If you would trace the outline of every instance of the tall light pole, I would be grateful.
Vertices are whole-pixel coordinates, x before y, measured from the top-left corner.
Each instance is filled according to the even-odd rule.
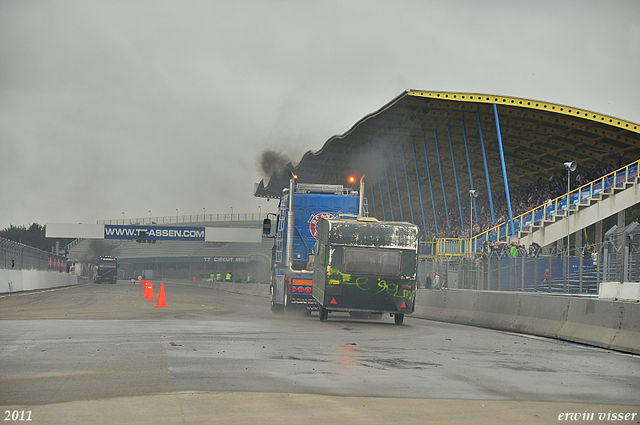
[[[470,217],[469,238],[469,251],[471,255],[471,247],[473,232],[473,201],[478,195],[478,190],[471,189],[470,191],[469,189],[470,201]]]
[[[570,242],[570,231],[569,214],[570,192],[570,178],[571,172],[575,171],[577,167],[577,164],[574,160],[569,162],[565,162],[564,166],[567,171],[567,202],[566,207],[567,229],[567,250],[566,263],[565,288],[565,292],[569,291],[568,290],[568,284],[570,267],[569,266],[569,258],[570,250],[569,252]]]
[[[178,222],[179,218],[178,210],[176,207],[176,223]]]
[[[261,217],[261,207],[262,206],[258,205],[259,211],[259,220]]]
[[[233,219],[233,207],[230,207],[231,211],[231,222]]]
[[[124,214],[126,213],[122,212],[123,220],[123,226],[125,223]]]
[[[203,221],[206,221],[206,210],[204,206],[203,209]]]

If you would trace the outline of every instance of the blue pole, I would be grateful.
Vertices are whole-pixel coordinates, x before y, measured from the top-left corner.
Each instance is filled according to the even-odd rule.
[[[382,190],[380,182],[380,180],[379,179],[378,184],[380,192],[381,205],[383,216],[383,220],[386,221],[386,215],[384,205],[384,199]]]
[[[377,217],[377,212],[375,202],[375,200],[373,186],[372,184],[370,189],[371,191],[372,200],[372,204],[374,209],[374,217]]]
[[[423,135],[423,144],[425,155],[425,161],[426,163],[429,186],[431,197],[433,212],[436,235],[438,232],[438,227],[436,211],[434,198],[432,184],[430,176],[429,164],[425,138]]]
[[[445,208],[445,213],[447,221],[447,227],[450,228],[450,223],[447,203],[446,194],[445,190],[443,177],[441,160],[440,158],[438,142],[437,134],[437,130],[434,130],[435,140],[436,151],[437,155],[440,174],[441,179],[441,183],[443,195],[444,204]]]
[[[487,160],[485,150],[479,112],[477,112],[477,118],[479,130],[479,135],[481,143],[484,164],[486,180],[489,200],[492,219],[492,223],[495,225],[496,223],[493,204],[492,199],[492,194],[489,175]]]
[[[411,198],[410,189],[407,170],[406,162],[406,158],[404,146],[403,144],[402,146],[403,162],[407,187],[409,204],[411,215],[411,222],[415,224]]]
[[[421,209],[422,218],[423,226],[423,234],[426,235],[426,223],[422,197],[420,180],[419,175],[418,169],[417,158],[414,144],[412,142],[412,148],[414,156],[414,162],[416,170],[416,175],[418,187],[419,196]]]
[[[454,154],[451,133],[449,124],[447,126],[448,134],[450,145],[451,154],[455,183],[456,187],[456,191],[459,209],[459,213],[461,224],[461,228],[463,231],[465,227],[463,217],[461,205],[460,194],[457,176],[457,172],[455,164]]]
[[[385,173],[386,175],[388,192],[390,203],[391,220],[395,222],[394,218],[392,200],[390,190],[389,178],[388,175],[387,168],[385,168]]]
[[[397,195],[399,203],[400,213],[400,217],[401,221],[404,221],[403,214],[403,208],[402,208],[400,192],[399,187],[398,176],[396,166],[395,154],[394,154],[393,150],[391,151],[392,155],[393,164],[395,181],[396,183]]]
[[[464,121],[465,120],[461,119],[461,123],[462,127],[465,146],[466,157],[468,166],[470,185],[471,190],[475,189],[474,188],[471,166],[470,167],[470,162],[468,146],[466,132]],[[476,203],[476,199],[472,197],[473,206],[477,222],[479,221],[478,216]],[[472,230],[473,226],[471,229]]]
[[[497,105],[493,104],[494,113],[496,122],[496,129],[498,137],[499,148],[505,186],[505,189],[508,207],[509,216],[511,232],[511,235],[515,235],[513,227],[513,222],[512,209],[510,200],[510,196],[508,184],[507,174],[502,141],[498,116]]]

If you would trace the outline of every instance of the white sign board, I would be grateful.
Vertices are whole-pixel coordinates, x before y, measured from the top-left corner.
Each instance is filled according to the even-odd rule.
[[[80,224],[58,223],[46,223],[45,228],[45,238],[75,238],[98,239],[104,239],[104,232],[105,226],[96,224]]]

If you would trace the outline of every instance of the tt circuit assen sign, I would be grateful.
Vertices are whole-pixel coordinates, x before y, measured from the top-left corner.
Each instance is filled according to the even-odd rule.
[[[118,225],[105,225],[104,234],[104,239],[137,239],[142,237],[151,240],[171,240],[194,241],[205,241],[205,227],[176,227],[154,226]]]

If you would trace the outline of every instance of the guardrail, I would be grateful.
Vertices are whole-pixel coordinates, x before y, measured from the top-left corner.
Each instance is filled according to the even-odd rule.
[[[633,179],[637,179],[640,164],[639,160],[620,169],[608,174],[589,183],[560,196],[543,205],[518,216],[513,219],[513,232],[510,221],[503,222],[488,230],[473,236],[471,245],[472,251],[477,251],[484,241],[498,241],[527,228],[551,218],[559,213],[562,213],[571,207],[592,199],[599,200],[599,195],[611,190],[617,186]]]
[[[98,220],[96,224],[125,225],[140,225],[193,223],[219,222],[224,221],[260,221],[267,217],[267,213],[236,213],[214,214],[205,214],[183,215],[156,217],[134,218],[126,219]]]

